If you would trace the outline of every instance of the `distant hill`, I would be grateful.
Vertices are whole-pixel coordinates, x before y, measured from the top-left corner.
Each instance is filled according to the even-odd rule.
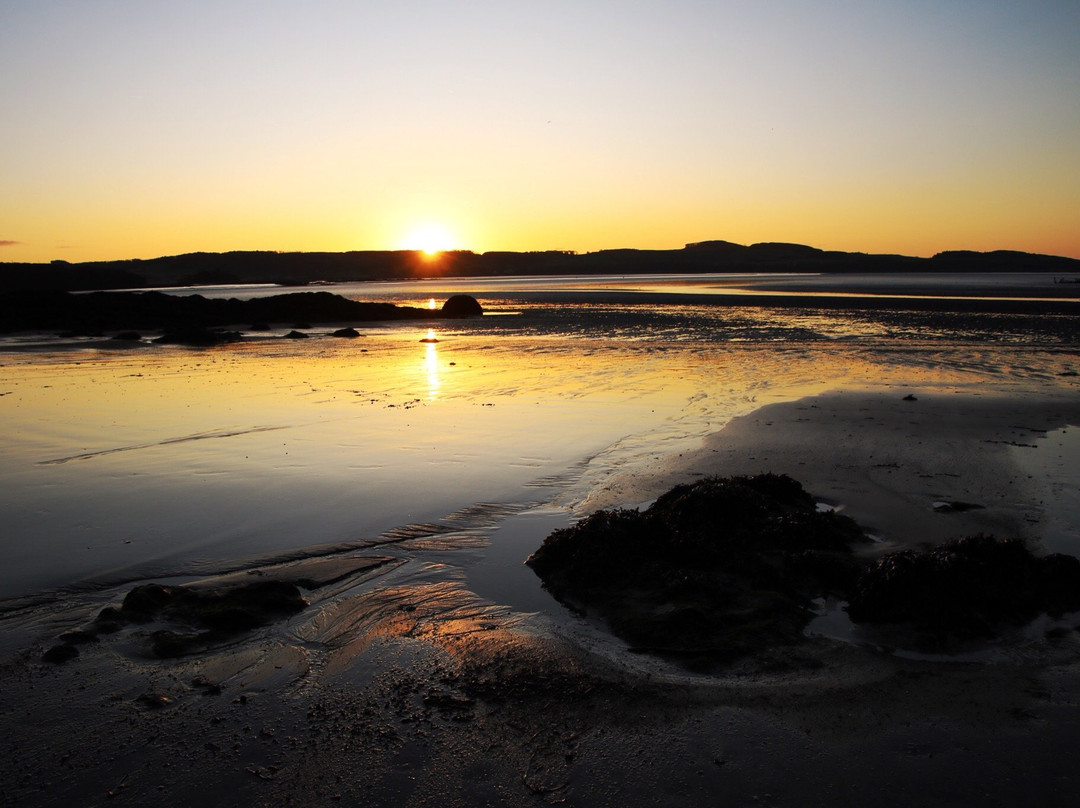
[[[447,251],[431,257],[415,251],[356,251],[340,253],[284,253],[264,251],[189,254],[156,258],[100,262],[0,263],[0,290],[81,290],[252,283],[300,285],[321,281],[332,282],[403,279],[432,276],[490,276],[505,275],[766,272],[1049,272],[1071,277],[1080,276],[1080,259],[1008,251],[982,252],[958,251],[942,252],[930,258],[828,251],[800,244],[760,243],[747,246],[719,240],[692,243],[675,250],[613,249],[581,254],[561,251],[475,253],[470,251]]]

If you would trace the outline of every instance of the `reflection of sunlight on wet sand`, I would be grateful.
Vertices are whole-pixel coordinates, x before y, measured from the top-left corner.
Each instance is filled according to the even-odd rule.
[[[437,347],[434,329],[429,328],[427,334],[427,341],[425,345],[425,367],[427,376],[428,392],[429,399],[435,399],[441,385],[439,374]]]
[[[743,309],[725,325],[691,319],[692,308],[681,329],[628,319],[633,312],[612,321],[591,315],[586,329],[491,331],[489,323],[449,324],[418,334],[414,327],[372,327],[361,340],[252,340],[209,352],[151,346],[137,352],[87,351],[6,355],[0,401],[0,487],[20,494],[0,503],[0,520],[8,533],[9,569],[0,571],[0,593],[17,594],[103,572],[152,564],[150,572],[192,569],[190,565],[372,535],[406,523],[437,519],[474,502],[513,502],[545,496],[573,509],[587,505],[590,490],[611,490],[614,475],[699,446],[703,436],[760,405],[841,387],[1026,390],[1033,386],[1073,386],[1074,353],[972,343],[955,345],[946,332],[893,337],[904,324],[882,323],[869,333],[857,317],[792,313],[781,320],[775,314]],[[452,342],[425,342],[421,359],[416,337],[438,331]],[[772,339],[782,327],[789,339]]]

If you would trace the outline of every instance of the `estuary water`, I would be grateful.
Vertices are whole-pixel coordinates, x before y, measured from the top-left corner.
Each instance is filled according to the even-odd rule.
[[[316,287],[358,299],[424,306],[462,292],[478,297],[487,314],[475,320],[366,324],[357,339],[333,338],[329,327],[308,328],[309,340],[284,339],[294,323],[246,333],[244,342],[207,349],[25,334],[7,336],[0,345],[0,523],[0,598],[25,598],[74,588],[92,590],[149,578],[174,580],[238,569],[260,561],[325,554],[390,539],[422,543],[425,536],[452,533],[459,538],[454,562],[476,570],[480,588],[497,599],[503,569],[528,554],[513,536],[538,544],[544,532],[582,515],[583,502],[613,475],[691,450],[733,418],[768,404],[835,389],[1076,394],[1080,337],[1074,316],[821,308],[814,296],[824,291],[874,294],[867,278],[788,277],[785,294],[803,294],[797,306],[716,305],[716,288],[757,290],[782,278],[636,276],[601,278],[438,279]],[[1016,295],[1018,280],[924,278],[917,294],[982,295],[991,287]],[[176,290],[218,296],[249,296],[298,291],[279,286]],[[1030,297],[1061,296],[1052,279],[1032,276],[1026,288]]]

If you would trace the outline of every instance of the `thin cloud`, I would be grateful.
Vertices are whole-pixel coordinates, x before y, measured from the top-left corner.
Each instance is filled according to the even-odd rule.
[[[0,240],[0,247],[5,247],[16,246],[21,244],[21,242],[13,240]]]

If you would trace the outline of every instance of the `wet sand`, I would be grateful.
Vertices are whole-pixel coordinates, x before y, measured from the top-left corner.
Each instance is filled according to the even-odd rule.
[[[476,551],[477,536],[449,531],[387,538],[336,557],[247,570],[242,576],[305,578],[310,606],[297,616],[254,631],[215,651],[175,660],[152,660],[144,648],[153,625],[135,625],[81,646],[79,657],[61,666],[42,664],[39,655],[65,631],[87,625],[103,602],[120,602],[122,588],[82,601],[74,597],[5,614],[6,634],[21,641],[3,666],[0,798],[7,804],[318,805],[908,805],[1074,805],[1080,798],[1070,752],[1080,740],[1080,638],[1074,630],[1020,633],[994,645],[989,661],[923,659],[896,655],[879,643],[858,644],[817,637],[797,647],[769,650],[710,676],[692,674],[647,656],[630,654],[600,628],[557,608],[523,614],[472,593],[460,555]],[[614,475],[585,500],[589,508],[645,502],[673,484],[705,474],[785,472],[871,530],[885,547],[983,531],[1038,539],[1046,502],[1043,480],[1029,478],[1016,453],[1046,451],[1049,431],[1080,424],[1080,397],[1066,389],[1037,396],[980,396],[915,390],[834,393],[767,406],[728,424],[694,451]],[[942,501],[983,506],[957,512],[933,508]]]

